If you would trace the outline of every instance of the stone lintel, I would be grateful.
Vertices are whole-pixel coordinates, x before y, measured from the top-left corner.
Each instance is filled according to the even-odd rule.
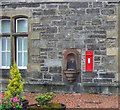
[[[22,7],[21,9],[8,9],[2,10],[2,16],[6,16],[6,15],[10,17],[16,17],[21,15],[24,16],[30,17],[31,15],[30,10],[26,8],[27,9],[23,9],[25,10],[23,11]]]

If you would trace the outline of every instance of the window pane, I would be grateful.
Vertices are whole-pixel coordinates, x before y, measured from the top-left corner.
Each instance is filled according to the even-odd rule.
[[[21,20],[17,20],[17,32],[28,32],[28,23],[26,19],[19,19]]]
[[[22,59],[23,61],[22,56],[22,52],[18,52],[18,66],[22,66]]]
[[[6,49],[6,38],[4,36],[2,39],[2,51],[5,51]]]
[[[19,37],[18,40],[18,51],[22,51],[22,37]]]
[[[2,52],[2,66],[6,66],[6,53],[4,52]]]
[[[2,33],[10,33],[10,20],[2,20]]]
[[[27,66],[28,59],[27,56],[27,52],[24,52],[24,66]]]
[[[27,37],[24,37],[24,50],[27,50],[28,46],[27,48],[28,43],[27,45],[28,41],[27,43]]]
[[[10,51],[10,37],[7,37],[7,51]]]
[[[27,66],[28,62],[28,55],[27,51],[28,45],[27,47],[28,38],[26,37],[18,37],[17,40],[18,46],[17,44],[18,48],[17,55],[18,59],[17,57],[17,62],[18,66],[22,66],[23,67]]]
[[[10,66],[10,37],[2,37],[2,66]]]
[[[0,33],[2,32],[1,28],[2,30],[1,26],[2,27],[1,23],[2,21],[0,19]]]
[[[7,52],[7,66],[10,66],[10,52]]]

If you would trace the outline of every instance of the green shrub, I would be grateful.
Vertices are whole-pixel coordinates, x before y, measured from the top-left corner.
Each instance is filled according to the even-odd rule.
[[[22,96],[22,101],[23,101],[27,98],[25,96]]]
[[[22,79],[20,72],[19,74],[19,69],[18,71],[17,66],[15,62],[13,66],[11,66],[10,75],[11,73],[11,80],[10,78],[9,83],[7,87],[8,90],[5,92],[5,97],[7,98],[16,97],[20,97],[21,93],[22,95],[23,90],[23,86],[24,82],[21,81],[21,77]]]
[[[35,99],[39,104],[40,106],[45,105],[49,104],[47,103],[56,95],[52,92],[46,92],[48,93],[37,95],[39,96],[35,97]]]

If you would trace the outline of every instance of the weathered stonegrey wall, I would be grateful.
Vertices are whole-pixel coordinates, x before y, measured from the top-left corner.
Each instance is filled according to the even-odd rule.
[[[105,1],[110,2],[119,2],[119,0],[0,0],[0,2],[107,2]]]
[[[81,73],[81,77],[81,82],[77,82],[77,86],[99,86],[107,84],[106,86],[115,85],[118,81],[118,24],[118,4],[109,4],[106,2],[42,2],[28,3],[24,2],[22,3],[4,3],[1,5],[2,9],[2,16],[6,15],[12,17],[19,15],[24,15],[28,16],[29,26],[29,30],[28,37],[29,41],[28,46],[28,61],[27,76],[24,80],[26,81],[26,85],[29,84],[41,84],[45,82],[48,84],[56,84],[64,86],[68,85],[69,90],[71,90],[68,83],[66,84],[63,79],[64,76],[63,71],[63,49],[72,48],[81,49]],[[93,72],[85,72],[85,51],[94,51],[94,68]]]
[[[120,19],[119,21],[120,17],[120,6],[118,6],[118,79],[120,83],[120,61],[119,63],[120,59],[120,29],[119,31],[120,27]],[[120,89],[119,87],[119,91],[120,93]]]
[[[31,48],[30,53],[30,57],[28,69],[30,71],[32,70],[41,72],[42,78],[48,80],[56,81],[55,78],[58,77],[57,82],[62,80],[62,53],[64,48],[75,48],[82,49],[82,69],[81,67],[82,73],[82,81],[85,82],[114,82],[114,80],[117,80],[117,29],[116,18],[117,20],[116,11],[117,11],[115,6],[113,5],[109,5],[105,3],[95,3],[97,2],[91,3],[86,2],[84,3],[66,3],[56,4],[52,3],[48,4],[41,4],[41,8],[36,8],[32,10],[32,16],[33,21],[31,29],[31,44],[29,47]],[[95,51],[94,52],[94,73],[86,73],[84,68],[85,64],[84,55],[87,50]],[[36,64],[34,68],[33,66],[34,62]],[[35,20],[38,19],[37,23]]]

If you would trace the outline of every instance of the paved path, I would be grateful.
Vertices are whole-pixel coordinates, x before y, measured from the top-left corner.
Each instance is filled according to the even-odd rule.
[[[66,104],[66,107],[69,108],[103,108],[103,109],[104,110],[104,108],[114,108],[118,108],[118,95],[104,95],[88,94],[57,94],[56,97],[55,96],[51,102],[54,102]],[[30,93],[26,93],[24,94],[29,101],[30,103],[28,104],[36,103],[35,99],[34,101],[34,96],[35,98],[38,94],[38,93],[36,94]]]

